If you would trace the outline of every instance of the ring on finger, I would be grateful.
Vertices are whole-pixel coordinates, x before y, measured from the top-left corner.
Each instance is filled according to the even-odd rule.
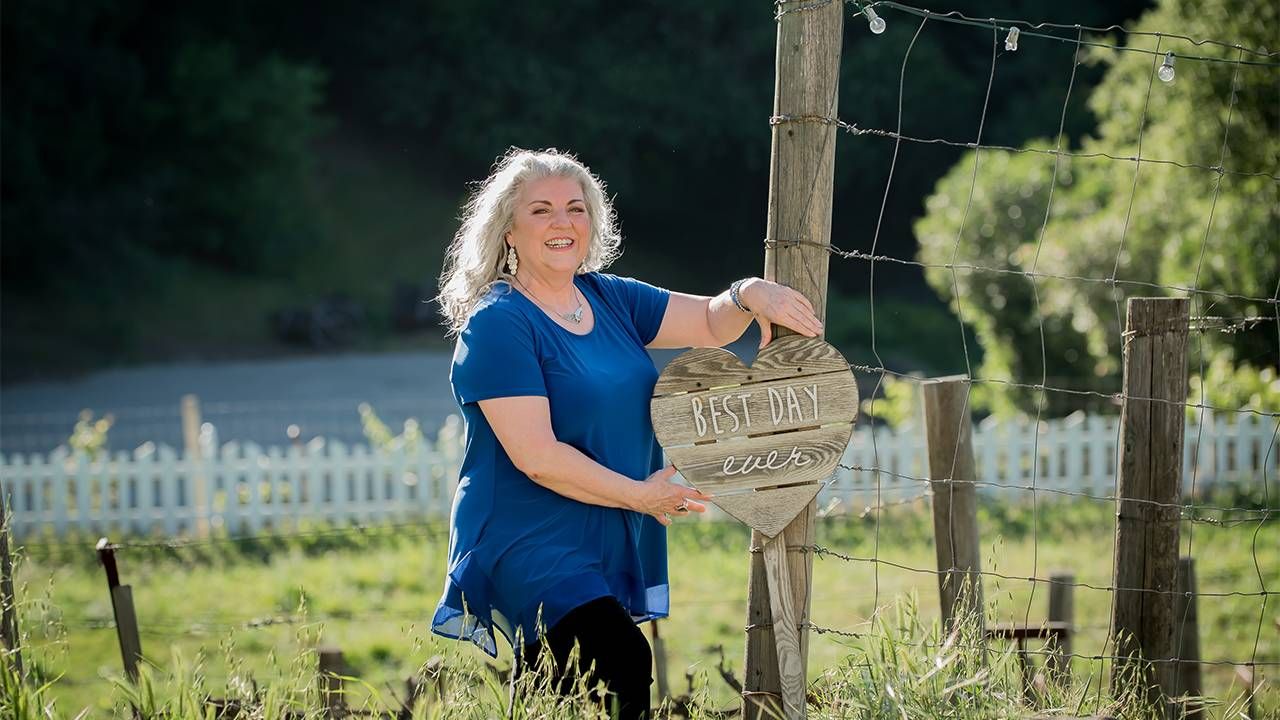
[[[688,498],[684,498],[678,506],[674,510],[674,512],[688,512]]]

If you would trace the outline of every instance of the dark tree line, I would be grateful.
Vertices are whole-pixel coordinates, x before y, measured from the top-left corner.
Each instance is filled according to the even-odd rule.
[[[142,292],[149,277],[188,265],[234,273],[288,276],[291,256],[304,250],[313,232],[305,190],[315,143],[332,133],[357,132],[384,139],[391,150],[413,148],[423,174],[458,184],[481,176],[507,146],[572,148],[610,183],[628,239],[627,268],[658,281],[707,291],[735,276],[759,271],[765,210],[776,27],[771,3],[722,0],[686,4],[573,0],[552,3],[383,1],[161,3],[144,0],[15,0],[3,5],[1,284],[5,298],[88,299],[108,308],[123,291]],[[993,41],[990,30],[931,23],[919,32],[903,86],[903,132],[970,141],[977,129]],[[1058,45],[1027,43],[1001,62],[983,132],[988,142],[1014,145],[1055,131],[1066,78]],[[876,37],[848,10],[839,112],[862,127],[894,128],[898,121],[898,79],[904,54],[920,20],[886,10],[889,30]],[[842,247],[870,248],[893,146],[884,139],[840,137],[833,240]],[[932,145],[901,149],[877,250],[903,257],[914,257],[913,223],[934,185],[961,153]],[[986,3],[956,0],[952,7],[969,13],[1099,25],[1130,21],[1147,5],[1141,1],[1061,3],[1039,0]],[[919,272],[884,266],[877,271],[877,293],[929,296]],[[833,265],[833,283],[849,292],[865,293],[869,269],[860,263]],[[1067,108],[1068,135],[1077,140],[1094,127],[1095,119],[1083,102]],[[1083,67],[1076,81],[1080,98],[1101,78],[1102,68]],[[424,241],[444,242],[453,228],[434,229]]]

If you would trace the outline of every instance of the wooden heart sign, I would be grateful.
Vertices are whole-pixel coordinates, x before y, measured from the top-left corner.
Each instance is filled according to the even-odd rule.
[[[666,365],[655,386],[650,412],[655,433],[671,462],[692,486],[717,497],[713,502],[729,514],[772,538],[816,496],[823,481],[832,475],[850,439],[858,406],[858,391],[849,365],[836,349],[822,340],[791,335],[766,346],[749,369],[731,352],[716,348],[697,348],[684,353]]]

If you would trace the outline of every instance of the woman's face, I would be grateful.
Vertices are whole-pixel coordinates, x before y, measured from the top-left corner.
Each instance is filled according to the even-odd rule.
[[[575,178],[551,176],[527,182],[518,193],[512,228],[506,238],[508,245],[515,247],[518,257],[520,274],[530,271],[540,277],[573,274],[586,258],[591,235],[591,222],[581,186]]]

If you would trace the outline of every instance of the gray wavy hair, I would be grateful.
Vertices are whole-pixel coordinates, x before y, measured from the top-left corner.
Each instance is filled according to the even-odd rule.
[[[552,149],[533,151],[513,147],[496,161],[489,176],[480,182],[464,207],[460,226],[447,251],[440,280],[440,291],[436,298],[449,329],[448,336],[460,332],[475,305],[495,283],[508,277],[505,268],[506,250],[504,236],[513,226],[515,202],[522,187],[529,181],[549,177],[565,177],[577,180],[581,186],[591,223],[591,235],[586,258],[577,273],[593,272],[605,268],[619,256],[621,239],[613,206],[605,192],[605,184],[572,154]]]

